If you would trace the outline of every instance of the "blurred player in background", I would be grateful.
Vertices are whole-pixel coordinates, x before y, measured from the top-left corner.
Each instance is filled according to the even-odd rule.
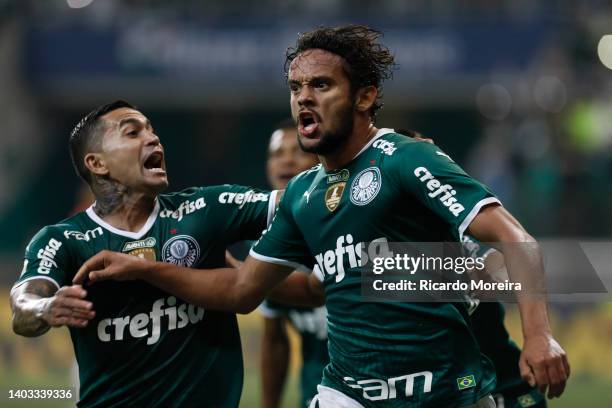
[[[353,25],[334,28],[323,27],[301,35],[287,54],[288,78],[292,116],[297,121],[300,147],[319,156],[320,165],[295,177],[288,185],[272,225],[256,244],[241,267],[199,271],[158,262],[139,261],[118,252],[102,252],[86,262],[75,278],[76,283],[88,277],[92,282],[143,279],[185,299],[208,308],[249,312],[259,305],[266,295],[297,267],[315,265],[314,272],[323,284],[311,287],[313,294],[324,289],[328,316],[329,360],[312,406],[329,407],[494,407],[490,394],[495,388],[495,374],[489,360],[481,354],[470,326],[466,303],[363,302],[358,244],[364,242],[459,242],[466,232],[482,242],[536,243],[484,185],[469,177],[449,156],[432,144],[414,141],[389,129],[374,127],[374,118],[380,104],[382,82],[390,76],[395,58],[378,40],[381,34],[367,27]],[[564,351],[552,337],[545,299],[518,297],[525,342],[519,363],[522,376],[552,398],[562,394],[570,370]],[[510,278],[528,287],[543,276],[541,258],[535,245],[514,245],[514,255],[506,257]],[[507,245],[499,245],[505,252],[511,253]]]
[[[311,397],[316,394],[316,388],[320,381],[323,370],[329,361],[327,346],[327,324],[325,307],[308,308],[289,306],[266,298],[259,309],[264,317],[264,327],[261,350],[262,406],[266,408],[277,408],[281,406],[283,390],[287,374],[291,353],[286,324],[290,323],[300,335],[302,364],[300,375],[301,407],[309,406]],[[292,118],[280,123],[271,135],[268,152],[267,169],[268,182],[274,190],[284,190],[289,180],[299,173],[315,166],[318,162],[317,156],[303,151],[298,144],[296,127]]]
[[[223,266],[225,246],[238,240],[255,239],[266,226],[275,206],[275,195],[236,185],[190,188],[177,193],[159,194],[169,186],[163,148],[148,119],[127,102],[119,101],[100,107],[88,114],[74,129],[70,138],[70,150],[76,171],[89,185],[97,201],[86,210],[56,224],[43,228],[27,246],[22,274],[11,292],[14,332],[29,337],[42,335],[52,327],[68,326],[79,367],[81,407],[103,406],[195,406],[236,407],[239,403],[243,380],[242,353],[235,314],[205,310],[141,281],[126,285],[113,282],[85,289],[72,283],[73,276],[84,261],[105,248],[128,254],[135,259],[159,260],[187,267]]]

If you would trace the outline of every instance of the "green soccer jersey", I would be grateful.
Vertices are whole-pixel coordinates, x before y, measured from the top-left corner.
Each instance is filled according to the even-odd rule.
[[[360,243],[376,241],[411,242],[458,242],[464,231],[482,207],[498,201],[486,187],[471,178],[435,145],[414,140],[382,128],[356,157],[343,168],[328,172],[319,166],[298,175],[290,182],[271,226],[250,252],[253,257],[265,261],[294,267],[315,265],[313,271],[323,281],[326,297],[330,363],[325,369],[322,384],[340,391],[368,407],[459,407],[471,404],[490,393],[495,388],[495,377],[490,361],[481,354],[471,329],[466,305],[462,303],[366,302],[361,297]]]
[[[88,407],[151,406],[159,407],[182,406],[237,407],[239,402],[243,381],[243,367],[240,341],[235,314],[205,310],[141,281],[120,282],[104,281],[87,288],[96,316],[86,328],[69,328],[78,365],[81,388],[79,406]],[[59,287],[69,285],[78,268],[90,257],[105,249],[194,268],[208,268],[223,267],[225,247],[234,241],[257,238],[266,226],[268,216],[274,208],[274,195],[239,186],[224,185],[211,187],[191,188],[177,193],[158,195],[152,214],[139,232],[129,232],[116,229],[98,217],[91,208],[57,224],[43,228],[32,240],[26,249],[24,269],[16,285],[34,279],[47,279]]]
[[[300,375],[301,403],[301,407],[308,407],[312,398],[317,392],[317,385],[320,384],[324,368],[329,362],[329,357],[327,345],[327,312],[325,307],[309,308],[293,307],[269,300],[265,300],[260,307],[260,312],[267,318],[287,318],[301,336],[301,349],[303,362]]]

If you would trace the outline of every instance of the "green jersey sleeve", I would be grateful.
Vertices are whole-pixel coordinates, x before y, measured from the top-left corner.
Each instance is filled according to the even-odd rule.
[[[484,185],[471,177],[437,146],[429,143],[417,141],[410,141],[403,144],[403,153],[392,159],[393,166],[399,171],[399,178],[400,188],[420,201],[426,207],[451,226],[451,231],[457,240],[461,240],[466,229],[482,208],[487,205],[496,203],[501,204],[491,191]]]
[[[26,248],[23,267],[21,274],[14,287],[33,279],[43,279],[48,280],[55,284],[58,288],[70,284],[71,277],[74,272],[74,265],[67,247],[66,240],[60,228],[56,226],[48,226],[39,231],[32,239]]]
[[[275,210],[277,191],[264,191],[238,185],[226,185],[211,187],[208,200],[214,201],[214,216],[222,225],[222,229],[231,242],[258,239],[271,220]]]
[[[276,264],[293,267],[295,269],[310,272],[315,262],[307,245],[305,240],[296,223],[293,215],[291,206],[294,201],[292,190],[293,179],[289,184],[282,198],[271,224],[259,240],[250,250],[250,256],[261,261]]]

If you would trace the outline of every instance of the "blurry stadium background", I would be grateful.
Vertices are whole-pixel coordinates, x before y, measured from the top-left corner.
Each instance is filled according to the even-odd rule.
[[[67,147],[68,134],[76,122],[92,107],[121,97],[135,104],[150,117],[165,146],[172,189],[201,184],[236,183],[265,187],[264,163],[268,137],[275,124],[290,114],[283,70],[284,49],[294,42],[298,33],[323,24],[366,23],[385,32],[384,42],[395,52],[399,68],[384,89],[385,105],[377,122],[384,127],[415,129],[432,138],[474,176],[489,185],[535,237],[574,237],[611,240],[612,221],[612,4],[605,1],[473,0],[469,1],[416,0],[286,0],[232,1],[0,0],[0,245],[0,363],[0,406],[6,406],[8,388],[69,387],[73,353],[66,329],[57,329],[38,339],[23,339],[11,333],[8,290],[19,274],[24,246],[40,227],[58,221],[83,204],[79,195],[80,184],[71,167]],[[565,396],[550,403],[550,407],[612,407],[612,302],[598,303],[552,304],[556,334],[569,355],[573,370]],[[257,370],[260,317],[255,313],[241,318],[246,375],[242,407],[258,407],[259,377]],[[517,340],[520,326],[516,312],[511,310],[507,320]],[[296,406],[296,382],[287,391],[286,406]]]

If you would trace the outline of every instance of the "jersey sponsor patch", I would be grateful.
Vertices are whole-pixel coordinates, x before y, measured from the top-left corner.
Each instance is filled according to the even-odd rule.
[[[101,227],[96,228],[85,232],[75,231],[64,231],[64,236],[68,239],[73,238],[77,240],[83,240],[87,242],[103,235],[103,231]]]
[[[172,238],[165,243],[162,249],[162,261],[185,267],[191,267],[199,260],[200,254],[200,248],[198,243],[193,237],[186,235],[179,235]]]
[[[385,400],[398,398],[398,391],[401,399],[402,396],[408,398],[414,396],[415,386],[415,379],[423,377],[423,387],[422,392],[427,393],[431,392],[433,379],[433,373],[430,371],[423,371],[386,379],[369,379],[357,381],[351,377],[344,377],[343,379],[348,386],[355,389],[361,389],[363,398],[372,401]]]
[[[163,298],[155,300],[152,305],[149,313],[141,313],[131,316],[124,316],[112,318],[101,319],[98,324],[97,329],[97,335],[99,340],[103,342],[120,341],[127,339],[141,338],[146,337],[146,344],[151,345],[157,343],[161,337],[162,327],[168,331],[172,331],[186,327],[189,324],[196,324],[203,320],[205,312],[203,308],[185,303],[177,304],[177,299],[173,296],[166,299]]]
[[[160,218],[171,218],[175,219],[180,222],[183,219],[184,215],[187,215],[206,207],[206,203],[203,197],[201,197],[194,201],[187,200],[181,203],[176,210],[168,209],[161,210],[159,214]]]
[[[39,266],[37,272],[41,274],[49,274],[52,268],[58,268],[55,258],[57,252],[62,245],[62,242],[58,241],[53,238],[51,238],[45,247],[40,249],[37,254],[37,257],[40,261]]]
[[[380,170],[378,167],[369,167],[358,173],[351,184],[350,193],[350,199],[352,203],[359,206],[363,206],[371,202],[376,196],[380,192],[382,181]]]
[[[313,272],[319,271],[321,276],[330,275],[335,275],[335,280],[337,283],[343,280],[345,276],[345,261],[348,261],[348,268],[357,268],[367,263],[369,257],[381,256],[392,257],[393,255],[389,248],[387,237],[381,237],[371,241],[366,251],[362,251],[363,243],[355,243],[352,234],[340,235],[336,240],[336,248],[314,255],[317,263],[314,267]]]
[[[338,207],[342,197],[346,184],[346,182],[342,182],[329,186],[325,195],[325,204],[328,210],[332,213]]]
[[[422,166],[415,169],[413,173],[426,187],[429,191],[428,196],[432,198],[436,198],[457,218],[465,209],[463,205],[459,203],[456,197],[457,191],[449,184],[443,184],[425,167]]]
[[[386,155],[391,156],[397,149],[394,142],[389,141],[384,139],[377,139],[373,144],[372,146],[381,150]]]
[[[267,202],[269,198],[269,194],[263,193],[257,193],[252,190],[250,190],[244,193],[224,192],[220,194],[218,199],[219,203],[224,204],[233,204],[238,205],[241,210],[245,204],[250,203],[263,202]]]

